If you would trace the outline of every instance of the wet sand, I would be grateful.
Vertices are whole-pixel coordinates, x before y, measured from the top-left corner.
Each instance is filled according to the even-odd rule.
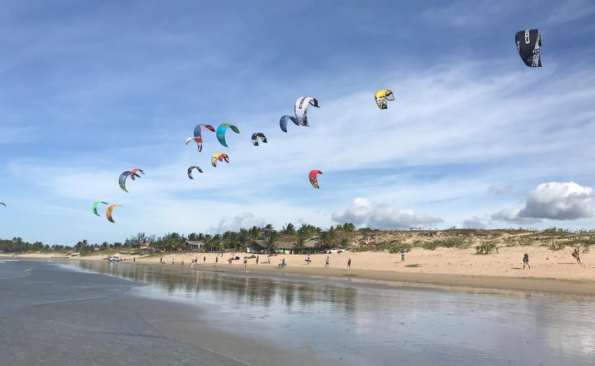
[[[595,303],[589,297],[565,297],[535,296],[519,292],[513,296],[468,293],[360,282],[290,275],[280,276],[264,272],[210,272],[178,266],[162,266],[75,260],[56,263],[23,261],[0,264],[0,330],[0,359],[11,365],[161,365],[165,364],[194,365],[384,365],[405,364],[428,365],[536,365],[590,365],[595,351],[592,330],[595,326],[595,319],[589,316]]]

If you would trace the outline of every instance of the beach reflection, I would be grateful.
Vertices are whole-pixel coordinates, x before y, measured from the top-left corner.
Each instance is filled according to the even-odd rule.
[[[136,295],[195,306],[197,325],[216,318],[218,326],[251,337],[260,337],[285,346],[303,347],[327,358],[347,364],[390,364],[414,362],[423,365],[451,365],[469,364],[498,365],[510,362],[531,365],[592,365],[595,359],[594,326],[595,301],[586,297],[577,299],[522,295],[514,296],[492,295],[326,281],[261,278],[250,275],[225,275],[209,272],[126,264],[81,261],[76,264],[81,268],[149,284],[132,290]]]

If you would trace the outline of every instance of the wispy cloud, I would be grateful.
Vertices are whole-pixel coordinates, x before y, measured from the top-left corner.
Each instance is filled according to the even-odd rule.
[[[441,6],[428,9],[422,13],[422,18],[433,25],[445,25],[458,27],[475,28],[480,28],[487,27],[496,22],[501,17],[511,13],[518,8],[518,1],[497,1],[483,0],[479,1],[475,0],[461,0],[445,4]]]
[[[507,185],[493,185],[488,188],[488,193],[493,194],[499,195],[503,194],[507,194],[511,192],[512,188],[511,186]]]
[[[568,22],[591,16],[595,14],[595,4],[589,0],[567,0],[562,2],[553,9],[549,17],[545,21],[546,24],[559,24]]]

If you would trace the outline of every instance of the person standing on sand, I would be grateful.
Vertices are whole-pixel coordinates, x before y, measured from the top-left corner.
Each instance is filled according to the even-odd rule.
[[[172,257],[172,263],[170,264],[174,265],[174,259]]]
[[[327,256],[324,268],[325,268],[329,267],[330,269],[329,265],[329,262],[330,260],[328,256]]]
[[[350,270],[351,264],[351,260],[349,257],[347,265],[347,270]]]
[[[244,258],[244,262],[243,260],[245,271],[247,268],[247,260],[248,259]]]
[[[582,265],[580,258],[579,251],[578,247],[577,249],[575,249],[573,253],[572,254],[572,255],[576,260],[579,265]]]
[[[203,257],[203,262],[206,262],[206,256]]]
[[[160,263],[163,264],[163,257],[160,258]]]
[[[133,263],[135,263],[136,259],[136,257],[133,258]]]
[[[259,256],[256,256],[256,264],[258,265],[259,260]]]
[[[523,261],[523,270],[525,267],[526,265],[530,270],[529,259],[528,254],[524,254]]]
[[[285,260],[283,257],[281,264],[281,265],[282,270],[285,265]]]
[[[217,255],[215,262],[217,265],[218,261],[218,257]]]
[[[405,260],[405,252],[403,249],[401,252],[401,262],[404,262]]]

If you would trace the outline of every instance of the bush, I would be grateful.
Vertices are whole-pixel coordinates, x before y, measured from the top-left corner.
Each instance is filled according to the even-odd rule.
[[[471,243],[471,239],[466,238],[454,237],[455,238],[439,239],[428,242],[422,243],[421,245],[423,249],[434,250],[439,247],[452,248],[465,249],[470,247]]]
[[[548,249],[554,251],[558,251],[564,249],[568,244],[567,242],[551,241],[549,247],[548,245]]]
[[[493,252],[498,253],[498,247],[496,243],[494,242],[486,242],[481,245],[477,246],[476,247],[477,254],[481,254],[485,255],[493,253]]]
[[[393,254],[396,253],[404,252],[408,252],[411,251],[412,247],[410,244],[394,244],[389,247],[389,252]]]

